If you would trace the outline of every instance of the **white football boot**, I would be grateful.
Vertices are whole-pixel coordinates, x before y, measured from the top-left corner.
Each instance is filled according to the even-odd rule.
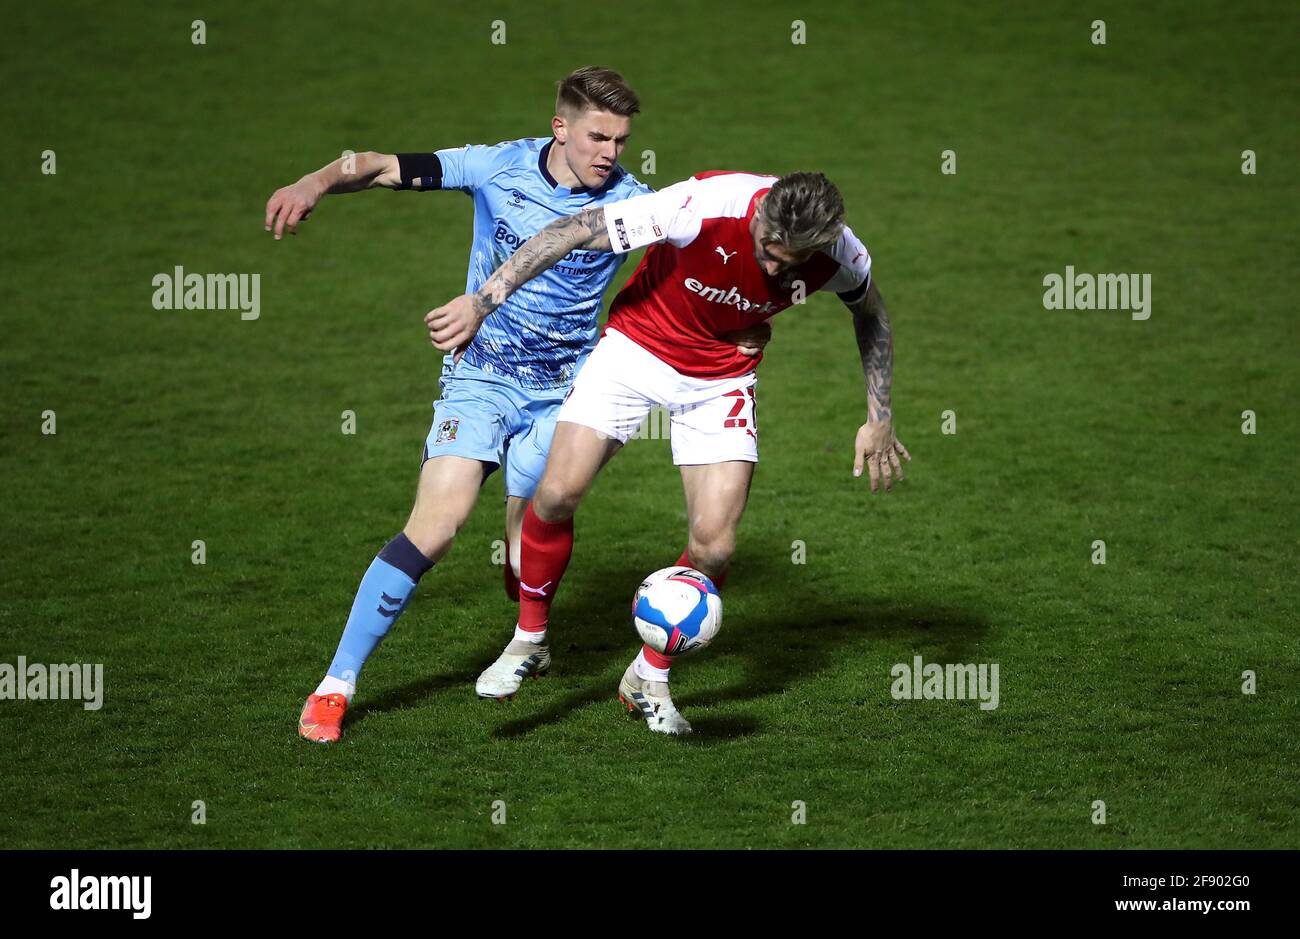
[[[532,643],[520,640],[512,640],[495,662],[482,672],[476,683],[476,694],[482,698],[510,699],[516,694],[525,678],[529,677],[540,678],[549,671],[551,660],[548,645]]]
[[[645,717],[648,729],[654,732],[675,735],[691,734],[691,725],[680,713],[671,700],[668,682],[646,681],[637,675],[633,665],[629,665],[620,682],[618,696],[630,713]]]

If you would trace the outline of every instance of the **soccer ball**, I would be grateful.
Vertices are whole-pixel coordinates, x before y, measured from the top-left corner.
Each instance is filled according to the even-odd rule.
[[[642,640],[653,649],[663,654],[677,656],[703,648],[716,636],[722,622],[722,603],[716,587],[706,575],[690,567],[674,566],[651,573],[641,584],[633,597],[633,619],[635,627]]]

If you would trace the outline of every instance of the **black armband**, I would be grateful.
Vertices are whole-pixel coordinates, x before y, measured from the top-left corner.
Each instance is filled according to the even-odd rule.
[[[866,293],[871,281],[869,273],[866,279],[857,287],[849,291],[837,293],[837,295],[845,304],[852,304],[858,302]]]
[[[404,190],[412,188],[412,183],[416,180],[420,181],[421,189],[426,190],[440,189],[442,181],[442,165],[436,153],[398,153],[397,157],[399,162],[400,184],[397,188]]]

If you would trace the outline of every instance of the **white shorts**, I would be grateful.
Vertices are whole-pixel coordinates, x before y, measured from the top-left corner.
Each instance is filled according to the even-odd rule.
[[[584,425],[624,444],[631,438],[656,406],[667,410],[674,465],[691,465],[758,460],[755,408],[756,373],[725,379],[702,379],[685,376],[636,343],[613,329],[608,329],[580,369],[556,420]]]

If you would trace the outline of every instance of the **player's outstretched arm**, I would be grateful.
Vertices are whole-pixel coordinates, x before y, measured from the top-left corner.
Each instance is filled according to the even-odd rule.
[[[613,249],[604,222],[604,208],[592,207],[573,215],[556,220],[527,240],[506,262],[501,265],[476,293],[463,295],[427,314],[425,320],[433,345],[442,351],[450,351],[466,344],[474,337],[485,318],[521,286],[552,266],[572,251],[578,249],[609,251]]]
[[[872,493],[877,492],[879,483],[883,480],[885,490],[891,490],[893,479],[904,478],[899,456],[910,462],[910,454],[896,438],[893,431],[891,398],[893,365],[892,333],[888,313],[874,280],[860,299],[846,304],[853,315],[855,332],[866,383],[868,406],[868,421],[859,428],[855,444],[854,477],[862,474],[864,463],[869,469]]]
[[[308,218],[320,200],[327,194],[348,193],[370,188],[381,187],[393,189],[402,188],[399,160],[396,155],[371,152],[363,152],[342,157],[314,172],[304,176],[295,183],[277,190],[270,198],[266,206],[265,227],[267,231],[274,231],[275,240],[280,240],[286,228],[291,234],[296,234],[297,225]]]

